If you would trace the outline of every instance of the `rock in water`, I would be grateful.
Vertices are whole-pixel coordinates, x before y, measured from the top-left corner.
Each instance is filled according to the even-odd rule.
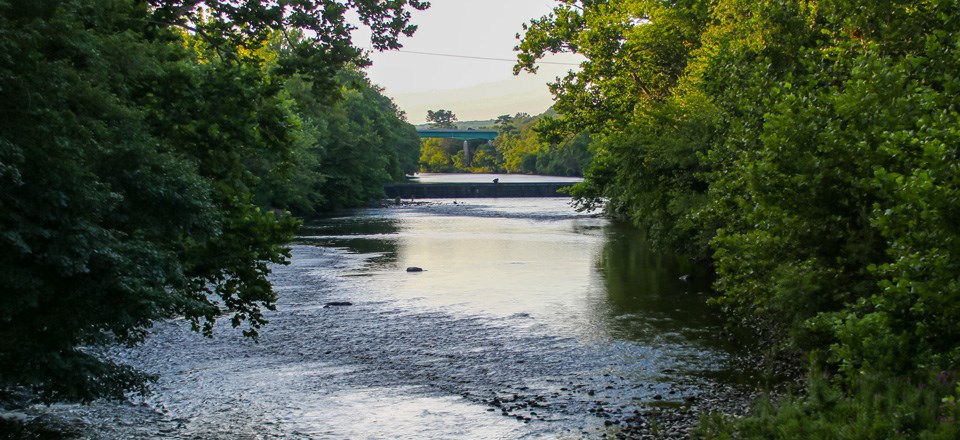
[[[422,272],[423,270],[422,268],[418,267],[409,267],[405,270],[408,272]]]
[[[330,307],[347,306],[351,306],[354,304],[353,303],[345,301],[335,301],[331,302],[327,302],[324,307],[325,308]]]

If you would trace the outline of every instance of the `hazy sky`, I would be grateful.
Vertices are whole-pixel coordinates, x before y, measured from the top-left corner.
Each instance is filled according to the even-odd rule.
[[[402,39],[404,48],[399,51],[374,53],[371,58],[375,64],[366,70],[372,81],[384,87],[388,95],[405,111],[410,123],[423,123],[427,110],[445,109],[453,111],[460,120],[490,119],[500,115],[521,112],[537,114],[546,110],[553,102],[545,84],[563,75],[576,65],[542,65],[537,75],[523,73],[513,77],[514,48],[518,43],[514,36],[522,30],[522,24],[547,14],[556,2],[549,0],[431,0],[431,9],[413,14],[413,22],[420,27],[414,37]],[[570,55],[550,57],[547,61],[576,64],[577,58]],[[358,31],[354,39],[358,46],[369,46],[368,34]],[[424,53],[502,59],[510,61],[486,60],[430,55]]]

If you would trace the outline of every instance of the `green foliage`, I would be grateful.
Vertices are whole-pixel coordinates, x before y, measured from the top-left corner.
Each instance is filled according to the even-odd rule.
[[[589,164],[592,158],[592,153],[590,147],[592,140],[587,132],[582,132],[566,139],[558,145],[549,144],[535,155],[536,160],[534,165],[535,173],[556,176],[581,176],[585,167]]]
[[[910,6],[891,3],[878,26],[902,29],[937,28],[928,38],[890,41],[888,33],[873,34],[876,41],[867,41],[862,29],[845,28],[849,20],[881,20],[870,7],[859,12],[863,16],[831,15],[845,9],[843,2],[833,2],[818,10],[800,10],[795,6],[768,4],[753,20],[753,34],[717,38],[724,43],[710,58],[743,65],[761,55],[777,57],[784,68],[772,71],[757,65],[755,74],[728,74],[722,62],[704,73],[715,83],[731,127],[727,139],[709,153],[716,168],[711,184],[712,212],[721,228],[714,243],[723,305],[747,321],[786,322],[791,329],[806,328],[826,337],[813,345],[834,347],[832,359],[850,375],[862,370],[902,373],[925,367],[955,368],[956,364],[956,321],[956,230],[945,217],[957,185],[950,169],[956,149],[953,118],[944,113],[955,98],[951,68],[941,61],[956,55],[945,53],[939,40],[956,31],[950,21],[936,22],[948,4],[928,5],[905,15],[901,10]],[[773,336],[795,346],[803,337],[776,329]],[[776,42],[756,45],[757,36],[778,34]],[[817,274],[815,282],[796,282],[799,272]],[[873,349],[863,341],[886,341]],[[894,357],[884,351],[901,348]]]
[[[336,85],[334,77],[344,64],[352,62],[368,63],[359,49],[351,44],[351,31],[355,28],[348,18],[348,14],[355,14],[361,23],[371,29],[371,43],[375,50],[396,49],[400,47],[399,39],[401,35],[412,36],[416,29],[410,22],[410,9],[421,10],[429,8],[429,2],[414,0],[352,0],[346,3],[336,0],[294,0],[260,1],[197,0],[185,2],[178,0],[147,0],[151,10],[151,21],[165,27],[175,27],[187,30],[214,49],[218,57],[230,61],[247,57],[269,40],[274,32],[290,33],[297,38],[288,38],[286,43],[292,56],[281,59],[277,64],[277,72],[283,76],[304,74],[321,89],[328,90]]]
[[[498,157],[495,149],[487,144],[483,144],[470,154],[472,155],[469,171],[473,173],[490,173],[495,172],[498,168]]]
[[[597,142],[593,147],[597,158],[586,174],[586,181],[574,187],[572,193],[582,209],[594,209],[604,199],[608,213],[629,219],[647,231],[655,247],[705,255],[708,236],[700,233],[691,215],[705,204],[707,184],[700,176],[704,169],[700,159],[712,140],[717,112],[708,98],[703,95],[683,77],[688,61],[699,46],[700,35],[707,22],[707,2],[697,1],[666,3],[654,1],[619,1],[615,2],[565,2],[554,9],[553,14],[531,22],[521,43],[517,69],[535,70],[534,62],[546,52],[568,51],[586,56],[581,71],[567,76],[551,86],[559,116],[542,120],[538,128],[545,140],[554,140],[587,130]]]
[[[441,109],[436,111],[428,110],[425,121],[432,122],[432,128],[445,129],[452,129],[456,128],[454,123],[458,120],[456,116],[452,111]]]
[[[956,2],[887,2],[860,9],[835,0],[815,9],[773,2],[735,11],[752,17],[746,27],[735,13],[717,31],[714,50],[703,73],[727,119],[726,138],[711,150],[711,213],[719,231],[713,244],[722,297],[718,302],[741,320],[759,329],[783,347],[824,353],[827,366],[841,373],[836,380],[847,385],[842,398],[849,410],[876,411],[876,419],[895,416],[897,408],[873,404],[855,392],[864,375],[880,375],[901,382],[935,371],[956,371],[958,347],[957,229],[952,219],[956,198],[956,121],[950,109],[955,106],[957,85],[948,60],[956,60],[955,46],[948,49],[960,31],[949,17],[957,12]],[[855,429],[851,438],[916,437],[902,432],[923,432],[919,437],[940,435],[941,427],[927,416],[916,428],[877,427],[861,413],[846,429]],[[803,425],[803,417],[825,417],[816,411],[811,415],[785,414]],[[890,399],[911,399],[900,390]],[[843,418],[829,419],[826,426],[842,424]],[[747,66],[731,73],[730,65]]]
[[[670,2],[635,0],[608,2],[562,2],[548,16],[531,21],[519,46],[518,63],[514,71],[527,70],[536,71],[535,62],[547,52],[569,52],[581,54],[586,58],[579,72],[570,74],[550,86],[557,99],[554,108],[563,122],[563,128],[572,133],[588,129],[593,133],[617,132],[630,123],[636,107],[659,101],[669,96],[685,68],[690,52],[698,46],[699,35],[706,20],[708,2],[698,1]]]
[[[593,157],[592,140],[587,131],[569,135],[560,136],[548,140],[542,135],[541,128],[544,121],[557,114],[551,110],[544,114],[532,117],[521,112],[511,117],[506,115],[500,117],[499,136],[494,142],[497,152],[503,159],[503,167],[505,171],[515,173],[527,173],[560,176],[582,176]]]
[[[128,4],[107,2],[99,4],[63,3],[58,9],[1,2],[0,27],[5,35],[0,61],[0,91],[4,116],[0,121],[0,156],[4,191],[0,195],[2,238],[0,245],[0,288],[5,292],[0,301],[0,387],[30,386],[48,400],[83,399],[98,395],[118,397],[145,378],[125,367],[103,362],[79,346],[140,340],[153,319],[207,307],[191,293],[191,268],[184,253],[186,240],[210,241],[220,232],[222,216],[214,207],[214,187],[196,173],[197,164],[180,157],[149,129],[131,96],[138,85],[151,80],[158,66],[153,60],[165,51],[126,30],[147,12]],[[142,63],[131,63],[126,57],[136,53]],[[100,34],[87,30],[95,24]]]
[[[730,0],[670,2],[626,0],[610,2],[564,1],[549,16],[532,21],[520,45],[517,69],[535,69],[535,61],[548,52],[571,51],[586,56],[583,68],[552,85],[560,116],[540,123],[547,137],[589,128],[597,151],[584,182],[571,192],[585,209],[605,202],[608,212],[627,217],[648,231],[654,243],[711,258],[717,272],[718,304],[734,321],[752,328],[772,354],[795,361],[806,356],[816,360],[814,368],[833,374],[829,382],[809,388],[808,395],[737,425],[741,435],[762,438],[949,438],[956,435],[955,412],[946,416],[949,424],[938,422],[939,400],[953,402],[954,391],[930,391],[906,385],[924,380],[931,372],[960,370],[960,204],[957,63],[960,59],[960,2],[952,0],[860,2],[842,0],[799,2]],[[900,417],[912,404],[926,412]]]
[[[960,436],[960,408],[957,404],[958,384],[951,374],[932,375],[925,383],[913,383],[897,378],[870,375],[859,378],[854,386],[845,392],[821,376],[816,376],[808,381],[806,394],[802,397],[789,397],[777,403],[766,400],[759,402],[752,417],[731,421],[715,416],[704,421],[698,429],[700,438],[713,439],[827,439],[850,440],[893,439],[954,439]]]
[[[292,153],[296,157],[280,172],[267,172],[257,194],[262,204],[305,214],[363,205],[382,196],[384,183],[403,179],[405,175],[417,172],[420,149],[420,139],[412,125],[403,121],[396,105],[368,80],[363,72],[351,67],[338,73],[337,81],[341,84],[341,100],[329,104],[317,96],[313,83],[300,76],[286,80],[284,93],[291,102],[291,109],[298,119],[294,133],[295,143]]]
[[[538,139],[534,130],[537,118],[504,115],[498,128],[499,134],[494,143],[500,156],[503,157],[503,169],[510,173],[533,173],[536,169],[536,155],[547,145]]]
[[[211,335],[214,321],[224,315],[247,336],[255,337],[276,297],[267,279],[271,264],[284,263],[297,221],[289,215],[258,206],[253,198],[293,160],[310,156],[307,130],[284,88],[287,72],[308,69],[315,99],[321,101],[337,95],[331,74],[358,55],[349,43],[343,13],[348,9],[336,2],[243,2],[202,2],[212,13],[200,16],[199,3],[74,0],[39,2],[0,0],[0,186],[0,349],[0,394],[17,388],[33,391],[46,401],[120,398],[128,391],[141,391],[147,376],[126,366],[112,363],[95,355],[103,344],[140,342],[154,321],[179,316],[191,319],[195,329]],[[393,48],[399,33],[409,33],[407,7],[424,7],[419,2],[353,2],[364,22],[382,30],[379,44]],[[262,51],[267,36],[282,28],[286,31],[318,31],[279,54]],[[406,144],[379,172],[389,176],[412,167],[412,127],[393,124],[393,130],[407,131]],[[361,102],[386,103],[372,97],[345,104],[345,118],[368,115]]]
[[[445,145],[453,144],[456,142],[445,142],[450,140],[435,138],[430,139],[423,139],[421,144],[420,171],[433,172],[450,172],[454,171],[452,160],[448,149]]]

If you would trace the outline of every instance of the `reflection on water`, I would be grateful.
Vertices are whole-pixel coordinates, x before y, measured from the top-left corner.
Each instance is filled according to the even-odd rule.
[[[305,225],[300,242],[348,249],[355,254],[376,254],[357,274],[369,276],[394,298],[417,298],[424,307],[453,308],[464,313],[504,316],[524,314],[557,331],[586,340],[615,339],[654,343],[672,338],[674,342],[720,347],[725,341],[717,336],[721,324],[716,312],[705,304],[711,283],[709,270],[679,255],[664,255],[653,252],[639,230],[571,210],[563,199],[478,199],[467,203],[447,201],[428,206],[357,211],[354,215],[313,220]],[[405,267],[424,267],[425,273],[406,274]]]
[[[348,248],[352,253],[372,255],[372,261],[395,261],[397,253],[397,241],[388,238],[399,231],[400,220],[393,218],[357,216],[327,218],[320,221],[313,221],[305,223],[299,232],[298,243],[322,246],[332,246]]]
[[[623,225],[609,225],[606,230],[605,245],[596,266],[604,275],[608,311],[607,316],[611,333],[616,336],[633,340],[642,340],[676,333],[684,340],[714,346],[725,346],[727,341],[718,336],[721,331],[722,323],[715,309],[708,306],[706,302],[712,281],[710,271],[706,268],[695,264],[683,256],[658,253],[654,252],[641,232]]]
[[[472,199],[467,203],[446,200],[424,205],[366,209],[307,222],[294,248],[290,266],[275,266],[271,279],[279,295],[276,312],[270,312],[259,343],[244,340],[225,322],[218,322],[213,340],[195,337],[184,320],[160,323],[142,347],[117,349],[116,358],[161,377],[144,406],[95,405],[67,410],[91,421],[97,438],[193,439],[272,438],[496,438],[511,439],[599,438],[611,426],[652,405],[685,405],[713,388],[713,377],[729,377],[731,353],[718,336],[717,319],[704,304],[708,275],[682,258],[652,254],[643,239],[630,229],[573,210],[564,199]],[[349,302],[352,306],[324,307],[332,301]],[[407,273],[409,266],[423,267],[423,272]]]

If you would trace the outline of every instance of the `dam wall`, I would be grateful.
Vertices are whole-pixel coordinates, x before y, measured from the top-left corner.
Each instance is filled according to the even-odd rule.
[[[460,198],[518,198],[541,197],[564,197],[568,196],[559,192],[560,189],[571,186],[573,182],[541,182],[536,183],[437,183],[421,184],[405,183],[384,185],[387,198],[415,199]]]

